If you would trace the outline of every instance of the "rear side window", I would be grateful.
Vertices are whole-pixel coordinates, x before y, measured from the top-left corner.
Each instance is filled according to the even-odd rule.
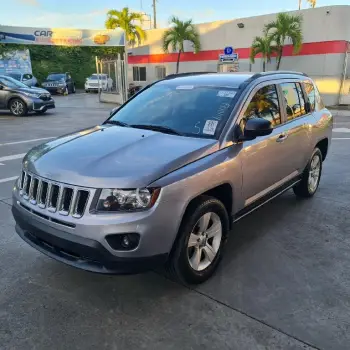
[[[275,85],[269,85],[264,87],[257,91],[257,92],[251,100],[244,114],[243,123],[252,118],[261,118],[269,120],[274,127],[275,127],[281,124],[281,120],[280,109],[276,87]]]
[[[315,110],[316,98],[315,93],[315,89],[313,84],[308,82],[305,82],[304,85],[306,94],[307,94],[309,102],[310,102],[311,107],[311,111],[313,111]]]
[[[301,87],[299,83],[282,83],[281,86],[283,93],[284,98],[286,107],[287,120],[289,121],[299,117],[305,114],[305,103]]]

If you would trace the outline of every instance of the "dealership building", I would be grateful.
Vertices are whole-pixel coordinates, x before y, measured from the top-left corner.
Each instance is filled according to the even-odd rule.
[[[291,12],[290,14],[303,14],[303,45],[299,54],[293,55],[292,46],[287,44],[284,48],[280,70],[291,70],[304,72],[315,80],[327,105],[344,104],[350,104],[350,6],[330,6]],[[255,36],[262,36],[264,25],[276,19],[276,14],[258,16],[206,23],[196,25],[200,35],[202,50],[194,55],[192,47],[189,43],[185,47],[186,52],[181,55],[180,72],[211,71],[246,71],[257,72],[262,71],[262,58],[257,57],[253,65],[249,61],[250,47]],[[176,72],[177,52],[165,54],[162,49],[162,37],[165,29],[147,30],[147,40],[140,46],[128,49],[128,81],[138,85],[144,85],[168,75]],[[226,48],[230,48],[231,46],[238,57],[238,61],[230,62],[221,62],[219,58]],[[276,57],[267,66],[267,70],[274,70],[276,66]]]

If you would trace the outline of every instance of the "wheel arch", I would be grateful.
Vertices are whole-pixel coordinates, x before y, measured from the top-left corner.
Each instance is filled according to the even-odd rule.
[[[325,160],[328,153],[329,143],[329,141],[327,137],[318,141],[318,142],[315,147],[315,148],[319,148],[322,154],[322,158],[323,162]]]

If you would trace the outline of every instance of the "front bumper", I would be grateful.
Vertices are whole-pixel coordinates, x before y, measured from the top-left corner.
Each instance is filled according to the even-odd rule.
[[[56,86],[58,87],[47,87],[43,86],[44,89],[48,91],[52,94],[64,94],[66,90],[66,86],[60,87]]]
[[[16,231],[23,240],[36,249],[50,257],[74,267],[93,272],[107,274],[127,274],[143,272],[154,268],[165,263],[168,255],[162,254],[141,258],[124,258],[118,257],[112,254],[98,241],[91,239],[82,237],[59,230],[47,225],[44,225],[33,217],[26,217],[18,206],[14,204],[12,208],[12,212],[16,222]]]

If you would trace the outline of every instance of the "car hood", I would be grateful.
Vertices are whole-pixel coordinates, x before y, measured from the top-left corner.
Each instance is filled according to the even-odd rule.
[[[32,149],[25,157],[23,163],[26,170],[41,176],[56,181],[84,187],[103,188],[133,188],[144,187],[163,176],[194,161],[212,153],[218,150],[218,141],[211,139],[192,138],[139,129],[115,126],[98,126],[71,134],[43,144]]]
[[[44,93],[48,94],[50,93],[46,90],[41,88],[32,87],[31,89],[30,87],[26,88],[22,87],[24,88],[17,88],[16,90],[20,92],[35,93],[40,94],[44,94]]]

